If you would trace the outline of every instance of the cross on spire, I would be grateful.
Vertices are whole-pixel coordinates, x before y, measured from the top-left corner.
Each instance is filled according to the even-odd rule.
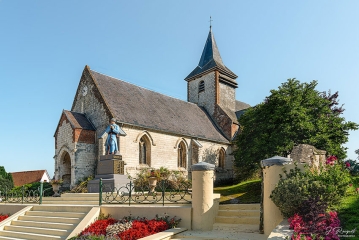
[[[210,30],[212,27],[212,21],[213,21],[210,15],[210,21],[209,19],[210,25]]]

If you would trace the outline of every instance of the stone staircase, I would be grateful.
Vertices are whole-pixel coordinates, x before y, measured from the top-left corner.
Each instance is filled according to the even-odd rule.
[[[259,233],[260,215],[260,204],[229,204],[227,205],[219,205],[219,210],[214,223],[212,231],[187,231],[176,235],[171,239],[176,240],[198,240],[202,239],[211,240],[238,240],[242,239],[249,240],[262,240],[267,239],[267,236]]]
[[[42,204],[46,204],[67,205],[83,205],[98,206],[99,204],[99,193],[65,193],[60,196],[62,197],[44,197],[43,200]]]
[[[90,211],[93,207],[75,206],[53,206],[38,205],[34,206],[22,216],[20,216],[16,219],[12,221],[10,225],[4,227],[4,228],[0,233],[0,239],[20,239],[18,240],[29,239],[43,240],[52,239],[66,239]]]
[[[228,204],[224,205],[219,205],[219,210],[215,221],[216,223],[233,224],[240,224],[255,225],[258,227],[260,223],[260,205],[258,204]]]

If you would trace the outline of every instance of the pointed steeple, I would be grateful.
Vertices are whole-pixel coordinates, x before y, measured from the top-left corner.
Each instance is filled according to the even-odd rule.
[[[210,29],[203,51],[198,65],[185,79],[186,81],[190,81],[194,79],[200,75],[202,75],[214,70],[217,70],[224,75],[225,75],[231,79],[234,83],[236,83],[235,79],[238,77],[230,70],[225,66],[220,55],[214,36],[212,32],[212,28],[210,25]]]
[[[211,27],[203,50],[198,66],[202,68],[211,61],[215,61],[216,63],[221,65],[224,66],[223,62],[219,53],[218,48],[213,35],[212,32]]]

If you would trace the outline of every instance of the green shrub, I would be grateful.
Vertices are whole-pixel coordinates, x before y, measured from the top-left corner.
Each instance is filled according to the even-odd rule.
[[[142,190],[148,187],[149,183],[149,177],[156,177],[158,182],[157,183],[156,191],[161,191],[162,186],[160,181],[165,180],[165,189],[185,189],[190,188],[191,182],[187,178],[181,171],[169,170],[164,167],[159,168],[161,169],[145,168],[142,169],[137,173],[135,178],[132,178],[129,174],[128,177],[133,180],[134,186],[136,190]]]
[[[346,164],[349,164],[348,168],[350,172],[351,175],[354,176],[359,176],[359,163],[353,160],[348,160],[347,159]]]
[[[332,165],[328,164],[320,166],[319,169],[311,168],[308,167],[303,173],[298,168],[292,169],[289,173],[285,172],[286,178],[280,176],[280,180],[270,196],[272,200],[278,207],[286,218],[292,216],[299,211],[305,201],[318,197],[322,202],[326,203],[329,207],[339,203],[341,198],[346,195],[351,180],[349,172],[347,171],[342,163],[336,162],[337,163]]]
[[[81,180],[78,183],[70,192],[73,193],[86,193],[88,192],[87,187],[89,181],[93,180],[94,177],[91,175],[87,177],[85,177]]]
[[[0,191],[5,191],[5,189],[12,189],[14,187],[13,180],[11,173],[7,173],[4,167],[5,166],[0,166]]]
[[[11,180],[0,177],[0,191],[4,192],[7,191],[8,191],[13,188],[13,182]]]
[[[12,193],[22,194],[22,189],[24,186],[24,191],[29,192],[39,192],[40,190],[40,182],[34,182],[36,183],[26,184],[22,186],[15,187],[11,190],[11,194]],[[43,187],[44,195],[42,196],[50,196],[54,195],[54,193],[52,189],[52,185],[51,184],[47,182],[43,182]]]

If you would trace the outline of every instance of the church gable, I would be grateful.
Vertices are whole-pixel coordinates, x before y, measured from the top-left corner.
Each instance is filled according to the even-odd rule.
[[[78,142],[93,144],[95,143],[95,129],[91,122],[88,120],[84,114],[63,110],[61,117],[54,135],[55,139],[55,145],[56,149],[60,148],[64,145],[71,145]]]
[[[109,121],[113,116],[108,104],[105,99],[102,93],[98,88],[98,84],[94,78],[89,67],[85,66],[75,95],[71,111],[81,113],[86,115],[86,116],[96,129],[99,136],[103,131]]]

